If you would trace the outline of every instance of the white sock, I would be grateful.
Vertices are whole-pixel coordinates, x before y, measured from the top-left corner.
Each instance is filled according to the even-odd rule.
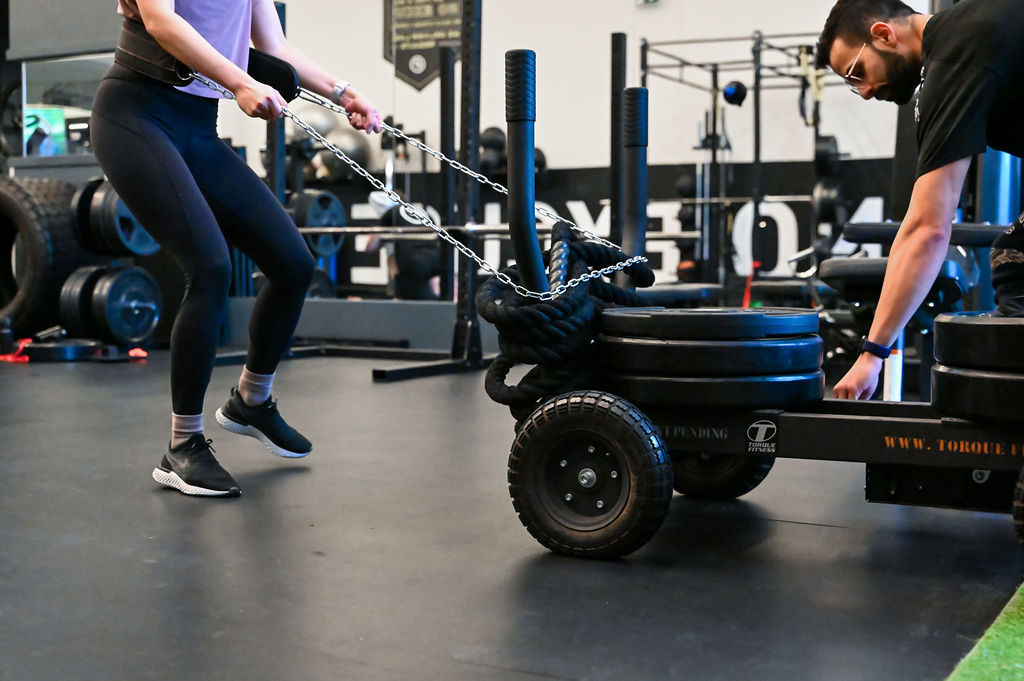
[[[172,413],[172,428],[171,447],[174,448],[185,442],[195,434],[204,432],[203,419],[203,414],[191,415],[180,415]]]
[[[257,406],[263,404],[270,396],[275,374],[264,375],[251,372],[244,366],[239,380],[238,391],[244,402],[250,406]]]

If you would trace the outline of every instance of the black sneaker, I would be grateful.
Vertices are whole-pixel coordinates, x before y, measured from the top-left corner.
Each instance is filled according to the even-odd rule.
[[[239,496],[240,489],[229,473],[221,467],[212,454],[211,440],[205,438],[202,433],[196,433],[187,441],[174,448],[169,447],[160,464],[152,473],[153,479],[162,485],[175,489],[187,495],[210,496]]]
[[[216,413],[216,420],[223,428],[234,433],[249,435],[258,439],[273,453],[279,456],[291,458],[299,458],[308,455],[312,449],[312,443],[287,424],[278,412],[276,401],[269,397],[262,405],[250,406],[245,403],[236,388],[232,388],[229,400]]]

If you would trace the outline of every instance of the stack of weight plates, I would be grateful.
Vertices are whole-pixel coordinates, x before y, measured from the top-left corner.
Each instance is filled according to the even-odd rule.
[[[818,317],[814,310],[789,308],[705,308],[701,309],[613,308],[602,313],[602,333],[597,340],[598,370],[603,387],[637,404],[651,406],[725,407],[759,408],[784,406],[818,400],[824,396],[821,338],[817,335]]]
[[[935,364],[932,369],[932,404],[940,413],[967,419],[989,421],[1024,421],[1024,355],[1019,350],[1024,347],[1024,318],[1001,317],[975,311],[940,315],[935,319],[934,342]]]
[[[162,311],[162,293],[158,283],[146,270],[139,267],[105,267],[91,266],[78,269],[67,278],[60,291],[60,322],[70,338],[98,339],[122,346],[145,344],[155,335]]]

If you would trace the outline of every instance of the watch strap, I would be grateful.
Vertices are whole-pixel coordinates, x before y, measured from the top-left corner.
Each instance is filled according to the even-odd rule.
[[[863,337],[860,344],[860,352],[867,352],[881,359],[886,359],[892,354],[892,348],[869,341],[866,337]]]
[[[346,81],[337,81],[332,88],[332,100],[336,103],[341,104],[341,98],[345,91],[352,85]]]

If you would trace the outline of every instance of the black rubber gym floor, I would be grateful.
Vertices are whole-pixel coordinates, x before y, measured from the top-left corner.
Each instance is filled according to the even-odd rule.
[[[0,679],[14,681],[59,679],[352,680],[572,679],[587,680],[928,680],[945,678],[1010,598],[1024,569],[1009,516],[864,503],[862,465],[780,460],[763,485],[736,503],[706,503],[675,496],[670,517],[653,541],[623,561],[597,562],[555,557],[534,541],[515,517],[504,480],[513,422],[507,411],[484,395],[481,372],[374,385],[370,369],[396,363],[336,358],[295,359],[282,364],[275,392],[284,415],[316,443],[308,460],[277,460],[255,440],[220,431],[212,416],[238,375],[239,367],[217,367],[205,417],[218,457],[237,479],[244,493],[234,500],[193,499],[159,487],[149,478],[169,431],[167,357],[158,351],[145,364],[0,364]]]

